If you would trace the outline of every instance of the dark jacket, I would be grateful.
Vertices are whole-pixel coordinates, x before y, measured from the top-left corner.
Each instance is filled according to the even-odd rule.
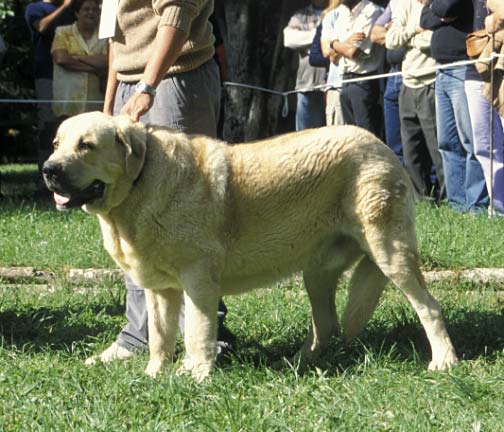
[[[473,16],[474,14],[472,0],[433,0],[431,4],[427,5],[423,8],[420,24],[423,29],[433,30],[431,45],[431,54],[434,59],[441,63],[448,63],[467,59],[465,40],[467,34],[472,31]],[[441,18],[455,18],[453,21],[443,22]]]
[[[324,57],[322,52],[321,45],[321,38],[322,24],[319,24],[316,30],[316,33],[311,46],[309,56],[309,64],[314,67],[322,67],[329,68],[330,59]]]

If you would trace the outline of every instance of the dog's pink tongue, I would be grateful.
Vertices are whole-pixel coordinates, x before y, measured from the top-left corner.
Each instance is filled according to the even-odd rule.
[[[63,205],[67,203],[67,202],[71,199],[60,195],[56,193],[54,193],[54,200],[57,205]]]

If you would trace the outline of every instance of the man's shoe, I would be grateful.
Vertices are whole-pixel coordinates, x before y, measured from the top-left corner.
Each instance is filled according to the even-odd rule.
[[[216,359],[218,360],[223,357],[227,354],[232,354],[236,352],[237,339],[235,335],[226,327],[224,325],[220,325],[218,330],[217,345],[217,350]]]

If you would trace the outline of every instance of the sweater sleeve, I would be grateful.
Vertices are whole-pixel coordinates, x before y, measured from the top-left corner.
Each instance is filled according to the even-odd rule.
[[[415,23],[408,23],[409,9],[405,2],[401,2],[396,8],[392,16],[392,24],[386,34],[385,45],[387,49],[398,49],[407,45],[410,40],[416,33],[416,27]]]
[[[430,53],[432,35],[432,31],[427,30],[423,32],[419,33],[412,37],[410,41],[410,45],[415,48],[421,51],[429,51]]]
[[[440,27],[444,24],[441,20],[440,16],[436,15],[430,5],[425,5],[423,8],[420,20],[420,26],[425,29],[431,30],[435,30]]]
[[[461,4],[460,0],[433,0],[430,6],[432,10],[437,16],[441,18],[450,17],[456,17],[458,14],[458,10],[466,5]]]
[[[291,18],[287,26],[283,29],[284,43],[284,47],[296,50],[301,50],[309,48],[315,36],[316,32],[316,28],[306,30],[300,13],[295,13]]]
[[[194,19],[199,13],[205,1],[187,0],[153,0],[153,9],[156,14],[160,16],[159,27],[164,26],[168,26],[173,27],[183,32],[184,34],[189,35],[191,30],[191,26]]]

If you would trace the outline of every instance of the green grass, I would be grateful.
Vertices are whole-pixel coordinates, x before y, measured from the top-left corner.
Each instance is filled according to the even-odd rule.
[[[283,356],[293,354],[301,344],[309,323],[308,303],[301,286],[291,282],[278,287],[228,299],[228,326],[237,334],[240,343],[237,356],[222,362],[207,382],[197,386],[190,378],[176,376],[169,365],[159,379],[153,380],[143,374],[148,356],[142,355],[125,363],[86,368],[83,360],[112,341],[124,322],[122,315],[121,286],[108,286],[94,294],[64,286],[54,293],[16,289],[4,290],[0,296],[0,327],[3,339],[0,349],[0,429],[7,431],[88,431],[223,431],[344,431],[363,430],[438,431],[503,430],[502,417],[504,406],[502,307],[497,286],[478,287],[437,284],[430,288],[441,301],[455,345],[464,361],[448,373],[430,373],[425,370],[428,354],[425,337],[410,308],[393,289],[387,290],[382,303],[360,340],[349,345],[335,340],[319,366],[303,373],[288,365],[274,366]],[[338,298],[338,308],[342,307],[346,292],[342,289]]]
[[[7,196],[21,196],[30,194],[36,189],[37,179],[38,177],[36,164],[6,164],[4,165],[0,165],[0,192]]]
[[[447,281],[430,284],[429,288],[441,304],[453,342],[463,362],[449,372],[432,373],[425,370],[430,355],[427,340],[415,314],[396,289],[388,287],[375,314],[359,340],[348,344],[335,339],[318,366],[302,372],[282,360],[300,348],[309,326],[309,305],[302,286],[295,278],[268,289],[225,299],[229,310],[227,325],[239,337],[238,355],[222,360],[210,379],[199,386],[189,378],[175,375],[170,365],[156,381],[143,374],[148,355],[141,355],[125,363],[85,367],[82,360],[110,344],[124,324],[124,287],[122,281],[105,281],[74,286],[58,277],[50,288],[0,283],[0,431],[375,431],[502,431],[504,406],[504,297],[502,285]],[[103,250],[96,220],[80,211],[56,212],[50,202],[19,197],[0,200],[0,266],[32,266],[62,274],[67,268],[108,267],[114,266]],[[504,266],[502,234],[504,220],[453,213],[447,206],[435,207],[418,205],[418,238],[424,269],[443,269]],[[341,286],[336,300],[339,312],[345,304],[346,285]],[[16,189],[10,171],[2,179]],[[177,354],[182,355],[182,345],[179,340]]]

